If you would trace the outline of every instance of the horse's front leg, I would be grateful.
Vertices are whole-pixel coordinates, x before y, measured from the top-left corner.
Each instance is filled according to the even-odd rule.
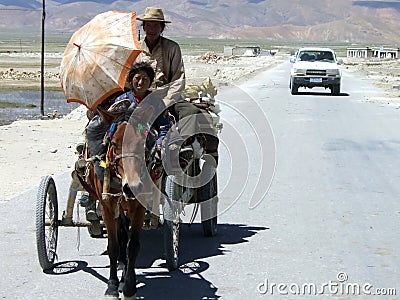
[[[103,218],[107,231],[108,239],[108,243],[107,250],[109,258],[110,264],[110,270],[107,291],[106,289],[105,296],[108,299],[118,299],[119,295],[118,288],[119,284],[119,280],[117,274],[117,261],[119,254],[119,244],[118,240],[119,224],[119,220],[115,216],[115,207],[116,203],[110,199],[106,202],[102,202],[102,214]]]
[[[140,235],[143,225],[145,214],[146,209],[137,201],[127,200],[133,202],[129,204],[128,216],[129,215],[131,227],[130,229],[129,238],[127,249],[127,254],[128,258],[127,262],[126,271],[125,283],[123,289],[123,295],[125,300],[134,299],[137,291],[136,284],[135,262],[139,252],[140,246]]]

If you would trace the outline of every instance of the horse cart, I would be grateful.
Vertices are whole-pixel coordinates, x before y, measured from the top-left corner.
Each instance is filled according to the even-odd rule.
[[[100,114],[92,118],[86,129],[84,164],[74,170],[82,186],[92,197],[91,202],[100,203],[101,213],[96,224],[108,241],[107,252],[109,259],[109,277],[105,294],[106,298],[119,299],[119,284],[123,282],[122,293],[126,299],[134,299],[137,290],[136,283],[135,262],[139,252],[141,231],[149,224],[164,231],[164,249],[167,268],[172,271],[178,267],[179,234],[182,214],[186,205],[195,204],[192,220],[200,207],[204,236],[214,236],[217,231],[217,184],[216,163],[218,143],[217,133],[220,128],[218,110],[213,102],[217,90],[209,83],[209,97],[195,91],[195,97],[189,96],[189,101],[210,102],[206,106],[208,113],[193,113],[189,114],[212,119],[204,123],[209,131],[201,137],[202,131],[195,132],[191,131],[181,139],[182,143],[173,142],[173,131],[183,135],[178,125],[169,124],[170,139],[154,151],[155,144],[147,143],[155,124],[153,117],[165,112],[167,107],[176,104],[174,96],[180,96],[186,85],[184,80],[176,80],[153,91],[144,98],[137,107],[130,107],[135,102],[131,100],[125,109],[113,111],[98,109],[102,104],[115,102],[115,93],[124,92],[128,73],[141,51],[136,34],[136,12],[109,11],[98,15],[73,34],[64,52],[60,68],[60,80],[67,102],[77,102],[83,104],[91,111],[96,110]],[[93,228],[93,220],[77,221],[64,222],[59,218],[57,189],[54,179],[49,175],[41,180],[37,197],[36,226],[37,248],[40,266],[45,270],[52,268],[57,257],[58,228],[65,226]],[[194,136],[202,141],[205,154],[201,154],[197,145],[188,140]],[[124,265],[121,280],[116,273],[120,265]],[[149,106],[145,105],[152,96],[157,101]],[[71,199],[75,200],[69,192],[67,204],[68,209]],[[98,128],[90,127],[96,117]],[[169,161],[172,165],[171,169],[166,168]],[[199,127],[201,122],[192,122]],[[170,102],[164,95],[171,96]],[[99,128],[106,131],[95,132]]]
[[[151,215],[157,217],[157,230],[163,230],[164,250],[167,268],[174,271],[179,265],[179,233],[182,222],[181,217],[186,205],[194,204],[192,222],[200,210],[202,227],[204,236],[214,236],[217,232],[217,208],[218,204],[217,189],[217,176],[215,166],[209,162],[210,158],[205,155],[196,158],[192,145],[183,145],[179,151],[179,162],[182,172],[178,174],[163,172],[160,181],[159,212]],[[52,268],[57,257],[58,231],[60,227],[92,227],[93,223],[86,220],[79,221],[75,220],[68,224],[63,223],[59,215],[59,207],[58,196],[55,180],[50,176],[43,176],[38,189],[36,215],[36,236],[38,260],[43,270],[47,270]],[[219,121],[218,114],[211,112],[213,119],[213,125],[216,133],[221,130],[222,125]],[[96,225],[101,227],[103,237],[107,237],[107,231],[100,215],[100,219]],[[200,180],[205,184],[193,184]],[[146,169],[150,170],[152,166],[148,164]],[[77,200],[75,205],[80,205]],[[146,214],[150,215],[148,210]]]

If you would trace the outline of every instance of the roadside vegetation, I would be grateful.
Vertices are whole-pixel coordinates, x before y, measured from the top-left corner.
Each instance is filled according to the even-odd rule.
[[[0,109],[7,108],[36,108],[37,106],[33,104],[24,104],[18,103],[7,101],[0,101]]]

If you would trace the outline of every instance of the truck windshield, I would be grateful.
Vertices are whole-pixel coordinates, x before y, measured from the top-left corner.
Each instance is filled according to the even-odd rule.
[[[299,61],[317,61],[334,62],[334,56],[332,52],[328,51],[303,51],[299,53],[298,58]]]

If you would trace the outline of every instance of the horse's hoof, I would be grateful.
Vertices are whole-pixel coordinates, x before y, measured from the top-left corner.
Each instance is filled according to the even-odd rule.
[[[123,293],[123,295],[122,300],[135,300],[136,298],[136,294],[134,294],[134,295],[129,297],[124,295]]]
[[[112,291],[107,290],[104,296],[105,299],[110,300],[118,300],[119,298],[119,294],[118,290]]]
[[[110,280],[108,284],[108,287],[105,293],[105,299],[113,299],[117,300],[119,298],[118,285],[119,285],[117,281],[111,280]]]

